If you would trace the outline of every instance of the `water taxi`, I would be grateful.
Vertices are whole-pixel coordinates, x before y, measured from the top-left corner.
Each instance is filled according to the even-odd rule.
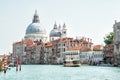
[[[66,67],[78,67],[82,64],[80,64],[80,59],[79,52],[80,54],[79,50],[70,50],[72,51],[68,51],[64,52],[63,63],[65,68]]]

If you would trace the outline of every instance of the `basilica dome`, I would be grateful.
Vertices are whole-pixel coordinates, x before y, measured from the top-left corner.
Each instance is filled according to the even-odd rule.
[[[41,23],[32,23],[27,27],[26,32],[26,34],[34,34],[34,33],[36,34],[39,33],[37,34],[41,33],[45,33],[45,29],[42,28],[40,24]]]
[[[39,20],[39,15],[38,17],[37,12],[36,10],[31,24],[30,23],[26,30],[26,34],[24,38],[27,40],[29,39],[35,41],[36,41],[39,40],[37,41],[42,40],[44,42],[46,42],[47,38],[46,35],[46,31],[41,24]]]
[[[52,29],[54,30],[51,30],[50,34],[51,38],[52,36],[56,37],[60,37],[61,36],[61,32],[57,31],[59,30]]]
[[[41,25],[39,19],[39,15],[38,17],[37,12],[35,12],[34,17],[32,23],[28,26],[26,30],[26,34],[34,34],[39,33],[37,34],[42,33],[46,33],[45,30],[46,29],[43,29]]]
[[[60,37],[61,35],[61,30],[60,32],[59,28],[57,28],[56,22],[54,25],[54,28],[52,29],[50,33],[50,37]]]

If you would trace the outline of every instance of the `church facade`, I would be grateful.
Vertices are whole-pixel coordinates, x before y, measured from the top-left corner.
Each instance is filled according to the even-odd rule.
[[[32,23],[30,24],[29,25],[26,30],[26,33],[24,39],[26,40],[39,41],[46,42],[47,40],[46,31],[42,26],[40,22],[39,17],[37,13],[37,11],[35,11],[35,12]]]

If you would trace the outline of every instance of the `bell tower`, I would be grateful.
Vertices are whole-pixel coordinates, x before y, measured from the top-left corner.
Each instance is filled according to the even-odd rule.
[[[67,31],[65,23],[63,25],[62,33],[61,37],[64,38],[68,37],[67,36]]]

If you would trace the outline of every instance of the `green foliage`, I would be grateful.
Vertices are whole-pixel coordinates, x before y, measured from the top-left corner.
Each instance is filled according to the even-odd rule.
[[[104,43],[107,44],[112,44],[113,42],[114,33],[112,32],[111,32],[105,36],[104,39]]]

